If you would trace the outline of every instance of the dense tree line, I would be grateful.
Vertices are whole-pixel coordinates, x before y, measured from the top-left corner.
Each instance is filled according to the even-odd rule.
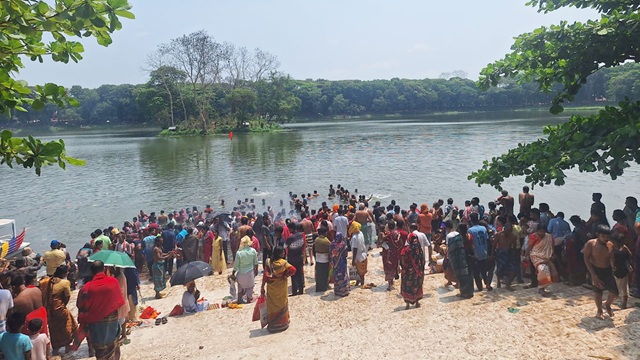
[[[400,79],[364,81],[356,80],[333,81],[325,80],[295,80],[273,69],[259,76],[237,75],[211,83],[204,87],[190,81],[184,71],[165,63],[149,72],[149,82],[137,85],[103,85],[93,90],[74,85],[68,93],[80,102],[78,107],[59,108],[52,104],[45,105],[42,111],[12,112],[12,120],[24,123],[36,120],[47,123],[51,118],[77,125],[103,124],[107,121],[112,124],[158,124],[164,127],[190,124],[194,128],[201,126],[202,118],[210,122],[209,126],[223,126],[232,127],[253,119],[279,123],[290,121],[295,117],[343,117],[370,114],[415,114],[438,111],[467,111],[509,109],[550,105],[554,93],[541,92],[535,82],[520,83],[515,79],[503,79],[499,86],[480,92],[474,81],[458,77],[418,80]],[[579,105],[601,104],[622,101],[625,96],[640,98],[640,65],[630,63],[619,67],[602,69],[589,77],[587,82],[575,97],[573,103]]]

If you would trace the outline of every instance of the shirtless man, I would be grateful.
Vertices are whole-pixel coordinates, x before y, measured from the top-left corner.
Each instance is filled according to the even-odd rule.
[[[247,231],[252,229],[253,228],[249,225],[248,224],[248,218],[246,217],[242,217],[241,220],[241,225],[238,229],[238,239],[241,239],[246,235]]]
[[[165,262],[167,259],[171,259],[173,252],[171,251],[167,253],[163,253],[163,238],[158,236],[155,240],[155,245],[153,249],[153,258],[152,277],[154,283],[155,297],[156,299],[160,299],[164,297],[160,292],[166,288],[166,281],[164,272],[165,266]]]
[[[522,190],[523,192],[519,194],[519,202],[520,206],[519,213],[528,215],[530,212],[535,200],[534,195],[529,192],[530,190],[528,186],[524,186]]]
[[[494,240],[495,251],[497,260],[497,287],[501,288],[501,281],[504,276],[505,279],[506,289],[510,291],[514,291],[511,284],[516,275],[516,268],[519,257],[519,253],[517,247],[517,237],[513,231],[513,225],[507,221],[502,230],[495,235]]]
[[[505,212],[504,214],[507,215],[513,214],[514,206],[514,198],[510,195],[509,195],[507,190],[502,190],[501,195],[496,201],[498,203],[504,208]]]
[[[27,288],[24,281],[24,277],[18,276],[13,279],[11,285],[13,290],[14,296],[13,302],[14,304],[13,308],[9,311],[8,315],[13,312],[18,312],[27,315],[33,311],[42,307],[42,293],[38,287]]]
[[[618,295],[618,291],[611,266],[612,246],[610,239],[611,232],[608,226],[604,225],[598,225],[596,229],[597,238],[589,240],[586,244],[583,251],[585,264],[591,274],[595,295],[594,297],[597,308],[597,313],[596,318],[603,319],[603,311],[602,306],[603,290],[608,290],[608,295],[607,300],[604,304],[606,310],[610,318],[614,316],[611,305]]]
[[[373,236],[371,227],[368,225],[374,223],[372,210],[367,210],[364,203],[358,203],[358,209],[355,214],[355,220],[362,225],[361,230],[365,240],[365,244],[369,249],[372,245],[373,241],[372,235]]]
[[[313,248],[314,242],[313,235],[314,231],[314,227],[312,221],[307,218],[307,214],[303,211],[300,216],[302,220],[300,221],[300,225],[302,226],[306,244],[305,257],[305,263],[309,264],[312,266],[314,265]],[[307,262],[307,256],[311,259]]]

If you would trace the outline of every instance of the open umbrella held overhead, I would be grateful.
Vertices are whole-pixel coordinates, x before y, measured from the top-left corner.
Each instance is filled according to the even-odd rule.
[[[90,262],[98,261],[102,261],[105,266],[111,266],[123,268],[135,268],[135,264],[127,253],[117,251],[107,250],[102,250],[90,256],[88,260]]]
[[[180,285],[184,285],[191,281],[205,276],[212,275],[213,271],[212,267],[208,264],[204,262],[200,261],[194,261],[181,266],[172,276],[170,280],[170,285],[173,286]]]

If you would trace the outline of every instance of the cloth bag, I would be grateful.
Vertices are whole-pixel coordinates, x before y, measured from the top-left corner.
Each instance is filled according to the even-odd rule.
[[[261,328],[264,328],[268,323],[268,319],[266,299],[264,295],[258,297],[254,310],[253,314],[252,321],[261,321]]]
[[[348,266],[348,272],[350,281],[357,280],[359,280],[359,276],[357,272],[357,270],[355,266]]]

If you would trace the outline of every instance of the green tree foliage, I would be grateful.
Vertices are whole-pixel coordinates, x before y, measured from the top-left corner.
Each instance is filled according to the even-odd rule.
[[[564,102],[573,101],[578,93],[599,70],[619,66],[626,62],[640,62],[640,2],[628,0],[609,1],[601,0],[535,0],[527,3],[546,13],[566,7],[589,8],[597,10],[601,15],[600,19],[570,24],[565,22],[549,27],[543,27],[517,37],[510,53],[503,59],[488,65],[482,71],[478,84],[481,89],[487,89],[492,86],[499,86],[504,78],[518,78],[522,82],[534,81],[541,90],[554,93],[550,110],[554,114],[562,111]],[[524,175],[527,183],[540,185],[551,184],[564,185],[567,170],[577,168],[581,172],[603,172],[615,180],[633,162],[640,163],[640,102],[624,98],[617,107],[608,107],[593,116],[574,116],[566,123],[545,128],[544,133],[547,137],[529,144],[521,144],[507,153],[484,162],[482,168],[468,176],[479,184],[487,184],[499,188],[506,177]],[[635,96],[634,84],[628,83],[624,77],[616,76],[615,72],[609,84],[609,93],[618,100],[625,94]]]
[[[292,91],[294,84],[290,77],[274,72],[272,72],[267,79],[262,79],[252,84],[258,96],[257,108],[259,117],[269,122],[279,122],[281,123],[291,121],[299,113],[301,106],[301,101]]]
[[[100,45],[108,46],[112,42],[110,34],[122,27],[119,17],[134,18],[133,14],[128,11],[131,7],[126,0],[58,0],[54,1],[16,0],[0,1],[0,111],[8,115],[13,110],[26,111],[25,106],[41,111],[48,102],[61,106],[77,104],[77,100],[69,97],[65,88],[52,83],[30,87],[23,81],[16,79],[15,75],[24,67],[23,58],[43,62],[45,58],[64,63],[81,61],[84,49],[81,43],[70,39],[85,37],[94,37]],[[75,165],[84,163],[66,156],[65,148],[63,140],[44,143],[31,137],[24,139],[13,138],[11,131],[3,131],[0,147],[1,163],[11,166],[14,162],[27,168],[32,166],[39,176],[43,165],[57,164],[64,169],[65,162]]]
[[[237,127],[239,128],[242,126],[242,122],[249,120],[256,110],[256,102],[257,98],[255,93],[253,90],[244,88],[236,88],[230,94],[227,100],[231,107],[231,111],[238,121]]]

